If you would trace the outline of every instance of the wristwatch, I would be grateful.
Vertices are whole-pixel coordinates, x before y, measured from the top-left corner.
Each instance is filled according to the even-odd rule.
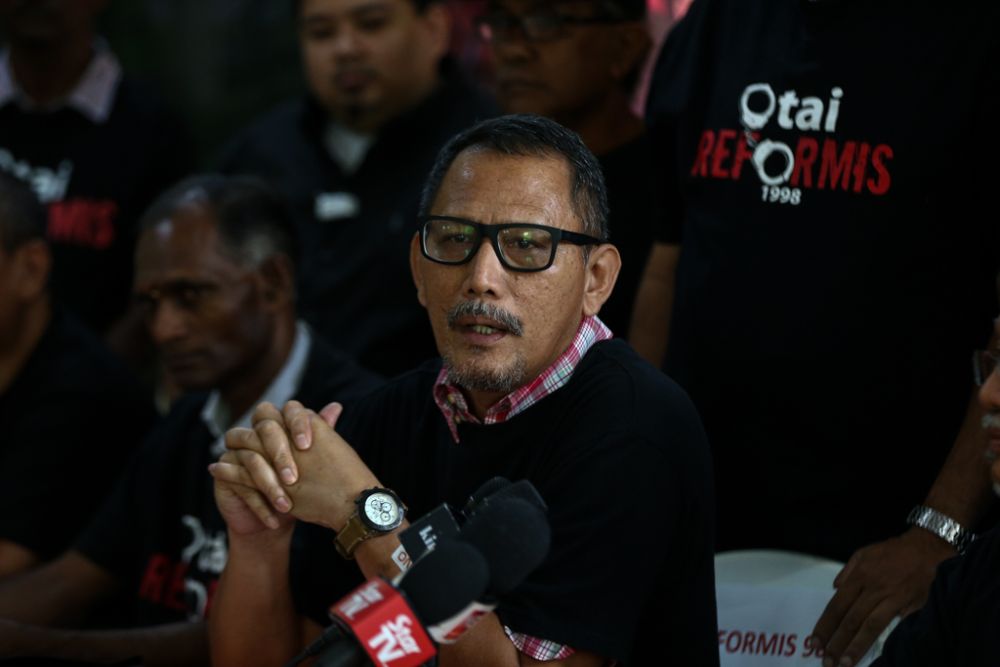
[[[357,508],[346,524],[336,535],[335,544],[339,553],[346,559],[353,559],[355,551],[362,542],[370,538],[389,533],[400,525],[404,519],[407,508],[393,491],[385,488],[375,487],[362,492],[355,500]]]
[[[934,534],[954,547],[959,554],[963,554],[967,548],[976,537],[974,533],[966,529],[952,518],[932,508],[923,505],[914,507],[907,518],[907,524],[920,527]]]

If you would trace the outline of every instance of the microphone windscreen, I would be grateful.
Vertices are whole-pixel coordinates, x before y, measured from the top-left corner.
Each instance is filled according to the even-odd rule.
[[[412,567],[399,582],[398,586],[405,594],[417,615],[425,626],[436,624],[460,612],[472,601],[483,597],[490,585],[490,571],[485,557],[471,545],[457,540],[442,539],[437,546]]]
[[[462,538],[481,552],[487,563],[490,575],[489,593],[500,596],[512,591],[536,568],[543,562],[548,553],[551,537],[550,526],[543,510],[522,498],[503,498],[489,503],[467,521],[462,530]]]
[[[477,507],[486,499],[512,484],[509,480],[501,476],[496,476],[483,483],[478,489],[471,494],[465,505],[465,512],[474,512]]]
[[[547,511],[547,506],[543,498],[533,484],[527,480],[521,480],[509,484],[495,492],[492,496],[488,498],[488,502],[493,502],[505,499],[521,499],[542,510]]]

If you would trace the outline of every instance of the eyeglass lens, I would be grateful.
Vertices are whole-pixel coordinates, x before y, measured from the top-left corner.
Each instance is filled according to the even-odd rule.
[[[551,233],[543,229],[526,226],[510,226],[496,230],[496,242],[494,247],[503,263],[510,267],[529,270],[545,268],[550,262],[554,253],[555,243]],[[475,226],[454,221],[440,220],[430,220],[425,223],[423,238],[425,249],[432,259],[446,263],[463,263],[479,249],[483,236],[481,230]]]

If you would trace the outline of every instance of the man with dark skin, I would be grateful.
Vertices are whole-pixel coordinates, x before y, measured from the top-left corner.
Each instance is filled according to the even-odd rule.
[[[136,255],[135,295],[168,372],[187,393],[151,433],[107,502],[72,548],[49,564],[0,585],[0,655],[29,655],[106,662],[140,656],[146,665],[206,664],[208,660],[204,620],[228,552],[223,524],[213,501],[207,466],[218,457],[224,429],[249,421],[249,409],[261,399],[337,395],[349,398],[368,392],[378,381],[313,334],[295,316],[293,286],[293,236],[280,199],[255,180],[208,175],[187,180],[161,196],[145,216]],[[94,631],[61,629],[79,624],[114,593],[125,593],[119,612],[127,629]]]
[[[886,641],[880,658],[871,667],[936,667],[944,665],[967,667],[991,667],[1000,661],[1000,645],[996,631],[1000,615],[1000,528],[995,527],[973,542],[964,556],[941,563],[931,586],[927,603],[918,611],[903,620]],[[986,442],[984,458],[989,470],[994,493],[1000,494],[1000,374],[997,363],[1000,357],[995,341],[990,350],[979,350],[974,355],[975,381],[979,385],[978,400],[984,414],[981,424]],[[1000,334],[1000,322],[994,325],[994,342]]]

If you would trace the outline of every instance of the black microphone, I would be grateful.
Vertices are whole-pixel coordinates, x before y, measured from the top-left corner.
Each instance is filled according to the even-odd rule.
[[[400,532],[399,539],[411,562],[415,563],[434,548],[441,539],[454,538],[459,534],[459,525],[453,512],[447,503],[443,503],[418,519],[412,522],[410,526]]]
[[[467,520],[494,503],[507,499],[516,498],[524,501],[547,513],[547,505],[538,491],[529,480],[521,480],[512,483],[502,477],[495,477],[482,485],[468,500],[462,511],[463,517]]]
[[[486,594],[474,600],[456,614],[427,628],[430,635],[439,643],[454,643],[483,616],[493,611],[499,603],[499,598],[513,590],[546,559],[550,547],[551,531],[544,510],[520,497],[506,497],[494,500],[478,509],[462,528],[461,537],[481,554],[488,566],[490,578]]]
[[[412,523],[408,528],[400,533],[399,539],[411,562],[416,562],[432,549],[438,540],[449,537],[454,538],[460,533],[459,520],[466,521],[492,503],[497,502],[505,498],[520,498],[547,512],[547,506],[539,493],[529,481],[523,480],[513,483],[501,476],[497,476],[484,483],[472,493],[460,511],[453,510],[447,503],[443,503]]]
[[[461,511],[456,511],[447,503],[443,503],[413,522],[410,526],[399,534],[399,539],[409,558],[413,564],[434,548],[438,540],[457,537],[459,530],[459,520],[465,521],[466,515]],[[468,499],[466,507],[476,506],[488,497],[511,483],[503,477],[494,477],[478,488]]]
[[[418,667],[436,655],[436,649],[424,628],[453,616],[485,592],[489,583],[488,567],[482,555],[472,545],[452,540],[442,540],[434,550],[404,574],[396,586],[381,578],[372,578],[330,607],[330,614],[334,623],[322,636],[288,664],[296,665],[307,657],[318,655],[315,665],[325,667],[352,667],[369,664],[397,667]]]

